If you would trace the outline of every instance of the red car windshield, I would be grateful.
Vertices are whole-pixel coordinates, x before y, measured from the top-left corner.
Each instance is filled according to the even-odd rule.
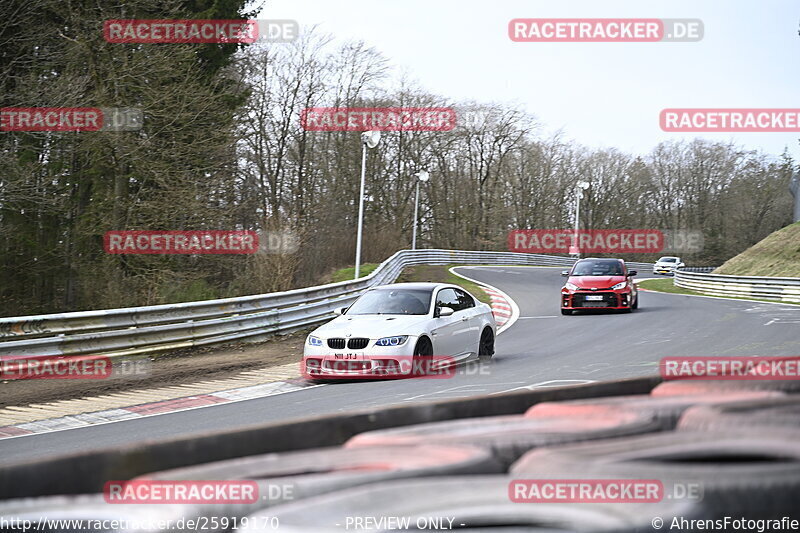
[[[571,274],[573,276],[619,276],[623,275],[623,266],[617,261],[592,260],[590,261],[582,261],[576,264]]]

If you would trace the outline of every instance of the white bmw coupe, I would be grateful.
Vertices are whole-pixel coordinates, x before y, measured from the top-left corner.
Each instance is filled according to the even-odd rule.
[[[494,353],[496,325],[490,306],[480,302],[462,288],[454,285],[437,283],[400,283],[371,288],[348,307],[337,310],[338,317],[313,331],[306,339],[303,360],[304,376],[312,378],[378,376],[384,368],[396,369],[398,374],[409,375],[417,362],[443,357],[454,364],[478,358],[490,358]]]

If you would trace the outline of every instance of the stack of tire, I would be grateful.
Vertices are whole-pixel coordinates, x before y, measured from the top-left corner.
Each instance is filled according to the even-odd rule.
[[[800,396],[794,396],[795,384],[786,382],[702,382],[660,384],[649,394],[536,404],[521,415],[455,420],[357,434],[343,446],[348,449],[396,446],[399,454],[420,443],[475,446],[490,451],[507,470],[501,475],[442,477],[397,481],[339,491],[255,513],[244,530],[267,530],[259,526],[268,515],[280,521],[282,532],[331,532],[371,520],[373,531],[399,530],[385,520],[407,518],[404,530],[428,529],[427,524],[441,524],[440,531],[458,528],[499,533],[511,531],[652,532],[661,528],[673,531],[707,531],[710,521],[731,518],[762,519],[800,518]],[[520,503],[513,498],[512,489],[519,480],[559,481],[624,480],[655,480],[663,485],[660,502],[552,502]]]
[[[337,447],[245,457],[147,474],[139,480],[254,480],[262,497],[254,503],[234,505],[108,505],[100,495],[39,498],[0,502],[0,517],[94,518],[111,516],[177,518],[198,517],[236,517],[215,530],[303,532],[457,530],[504,532],[525,531],[635,532],[708,530],[708,520],[736,517],[763,519],[800,518],[800,396],[795,382],[663,382],[648,394],[538,403],[517,415],[471,418],[363,432]],[[627,501],[552,501],[520,502],[513,490],[520,483],[553,481],[570,482],[629,480],[656,480],[664,489],[657,500]],[[174,531],[194,530],[175,526]]]
[[[232,529],[238,518],[289,500],[303,500],[317,495],[362,485],[380,483],[398,479],[437,476],[492,474],[503,472],[502,465],[487,451],[477,447],[459,446],[420,445],[408,447],[408,453],[398,454],[395,447],[373,447],[354,449],[341,447],[313,449],[307,451],[265,454],[152,473],[136,478],[134,482],[232,480],[254,480],[258,488],[256,502],[236,504],[209,503],[205,504],[109,504],[104,495],[63,496],[0,501],[0,518],[39,521],[45,517],[51,522],[58,520],[81,520],[88,524],[98,521],[137,524],[135,531],[165,531],[158,523],[170,523],[169,531],[196,531],[201,523],[203,531],[218,531]],[[82,529],[63,529],[59,531],[86,531]],[[204,517],[218,520],[196,520]],[[113,528],[97,531],[118,531]]]

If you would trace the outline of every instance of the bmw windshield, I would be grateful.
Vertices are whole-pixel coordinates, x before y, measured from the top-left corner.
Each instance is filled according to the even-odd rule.
[[[432,294],[430,290],[409,289],[377,290],[369,291],[358,299],[347,311],[347,315],[367,315],[372,314],[385,315],[427,315]]]

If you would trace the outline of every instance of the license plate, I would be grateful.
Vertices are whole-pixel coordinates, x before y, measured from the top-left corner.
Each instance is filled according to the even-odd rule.
[[[351,353],[334,353],[334,360],[359,360],[363,359],[363,354]]]
[[[586,301],[603,301],[603,296],[601,295],[587,295],[585,298]]]

